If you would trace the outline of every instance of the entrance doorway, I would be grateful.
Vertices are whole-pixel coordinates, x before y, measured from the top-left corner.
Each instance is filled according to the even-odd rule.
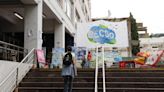
[[[74,46],[74,37],[73,37],[68,33],[66,31],[65,36],[65,48],[67,48],[67,46]]]
[[[52,55],[52,48],[54,48],[54,34],[52,33],[43,33],[42,37],[43,35],[42,39],[43,37],[43,42],[42,46],[45,53],[44,52],[45,56],[46,60],[47,60],[51,61]]]

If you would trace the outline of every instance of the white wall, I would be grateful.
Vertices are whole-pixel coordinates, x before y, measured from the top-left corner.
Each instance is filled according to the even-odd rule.
[[[59,5],[56,0],[44,0],[44,2],[48,5],[46,6],[50,6],[49,7],[57,17],[60,21],[62,25],[63,24],[64,24],[66,28],[71,32],[69,33],[74,33],[75,31],[75,29],[71,21],[68,17],[63,10]]]
[[[158,38],[142,38],[138,39],[140,40],[140,47],[143,47],[139,49],[141,50],[139,51],[152,51],[162,49],[164,49],[164,38],[160,37]],[[153,48],[153,47],[157,47],[158,48]]]

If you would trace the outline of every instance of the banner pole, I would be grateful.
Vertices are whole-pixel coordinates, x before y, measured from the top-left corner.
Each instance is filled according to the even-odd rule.
[[[103,92],[106,92],[106,86],[105,83],[106,85],[105,80],[105,67],[104,54],[105,56],[104,51],[104,46],[102,46],[102,70],[103,74],[102,72],[103,76]]]
[[[99,91],[98,90],[98,82],[97,84],[98,78],[98,45],[96,48],[96,61],[95,74],[95,92]]]

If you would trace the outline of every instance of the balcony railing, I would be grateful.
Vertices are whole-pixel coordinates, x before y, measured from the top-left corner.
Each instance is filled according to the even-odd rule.
[[[0,59],[2,60],[17,61],[18,62],[23,59],[23,58],[28,52],[28,50],[22,47],[12,44],[1,41],[0,42],[0,55],[1,53]]]

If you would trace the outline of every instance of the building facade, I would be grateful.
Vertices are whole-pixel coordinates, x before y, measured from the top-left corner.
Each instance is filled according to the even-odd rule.
[[[23,56],[33,48],[39,49],[43,49],[44,50],[46,55],[46,59],[50,57],[51,58],[52,49],[55,48],[64,48],[68,46],[74,46],[75,44],[74,40],[76,31],[77,29],[77,22],[86,22],[91,21],[91,11],[90,0],[0,0],[0,43],[2,47],[1,49],[0,47],[0,54],[2,54],[2,58],[1,56],[0,59],[9,60],[13,60],[9,58],[12,56],[10,52],[14,52],[15,56],[18,57],[17,61],[18,61],[22,60]]]
[[[139,36],[139,38],[148,38],[149,36],[148,32],[147,31],[147,27],[145,27],[144,28],[143,23],[137,23],[137,29]]]
[[[163,50],[164,48],[164,38],[162,37],[155,37],[157,38],[154,37],[152,38],[140,38],[140,51],[143,52],[152,52],[153,53],[155,51],[159,50]]]
[[[75,34],[76,32],[76,28],[77,22],[86,22],[91,21],[91,17],[90,0],[0,0],[0,28],[1,38],[0,40],[3,41],[13,44],[22,46],[30,51],[33,48],[42,49],[42,47],[44,47],[49,50],[51,50],[56,47],[64,48],[69,45],[73,46],[75,44],[74,41]]]

